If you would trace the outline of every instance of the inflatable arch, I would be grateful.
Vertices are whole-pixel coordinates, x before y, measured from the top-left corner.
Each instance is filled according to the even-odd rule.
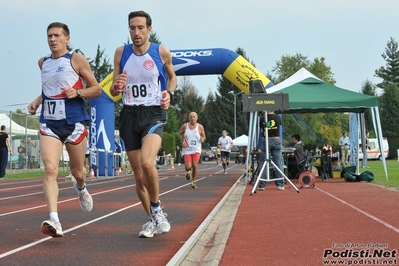
[[[192,75],[212,75],[210,74],[222,75],[245,93],[249,93],[249,81],[252,79],[257,79],[262,81],[266,88],[273,86],[273,83],[243,57],[235,52],[224,48],[212,48],[208,49],[171,50],[172,58],[172,63],[177,76]],[[108,92],[112,82],[112,73],[99,83],[103,90],[101,97],[90,100],[90,139],[91,151],[90,162],[92,167],[98,175],[103,176],[113,175],[112,162],[112,152],[115,148],[115,129],[114,102],[120,99],[121,96],[114,97]]]

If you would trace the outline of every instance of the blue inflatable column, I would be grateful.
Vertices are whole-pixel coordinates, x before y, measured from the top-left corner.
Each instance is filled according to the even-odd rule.
[[[114,108],[114,101],[102,90],[102,95],[98,98],[92,99],[90,102],[90,133],[89,135],[91,151],[90,156],[90,164],[96,174],[100,176],[113,176],[113,162],[112,155],[115,147],[114,140],[115,117]]]

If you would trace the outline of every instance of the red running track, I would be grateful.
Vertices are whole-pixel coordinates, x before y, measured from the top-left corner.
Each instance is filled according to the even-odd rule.
[[[347,183],[342,179],[331,179],[324,181],[317,179],[315,190],[311,188],[301,189],[299,194],[287,184],[285,191],[278,191],[273,183],[269,183],[265,191],[259,191],[251,196],[252,185],[247,187],[232,228],[220,265],[224,266],[237,265],[277,265],[281,266],[296,265],[304,266],[321,265],[350,265],[399,265],[398,253],[399,249],[399,191],[385,188],[368,183]]]
[[[42,190],[41,179],[5,180],[0,181],[0,265],[165,265],[176,253],[234,184],[243,172],[243,165],[231,165],[227,175],[222,174],[222,167],[211,162],[200,165],[198,189],[194,190],[186,180],[183,166],[175,166],[175,170],[160,169],[160,179],[161,201],[172,227],[170,233],[147,239],[138,238],[138,234],[147,218],[136,194],[134,179],[129,177],[88,181],[88,189],[94,200],[94,209],[88,214],[81,210],[71,182],[66,182],[64,177],[59,177],[59,215],[65,236],[61,238],[52,238],[42,234],[39,229],[42,221],[48,219],[48,212]]]
[[[165,265],[180,248],[234,183],[243,170],[243,166],[233,166],[227,175],[220,174],[220,168],[211,163],[201,165],[199,188],[194,191],[184,179],[184,170],[177,166],[175,171],[161,170],[161,198],[173,230],[168,234],[148,239],[139,239],[137,235],[143,223],[144,213],[136,197],[133,179],[123,177],[107,180],[89,181],[88,186],[96,205],[91,213],[84,213],[79,206],[70,183],[60,178],[60,216],[66,237],[54,239],[40,234],[40,224],[48,215],[41,189],[41,180],[0,181],[0,265]],[[315,189],[302,189],[299,194],[287,184],[285,191],[278,191],[271,182],[266,189],[249,196],[253,186],[247,186],[222,258],[220,265],[332,265],[333,261],[339,265],[362,265],[380,265],[384,260],[389,265],[398,265],[399,229],[399,192],[366,183],[345,183],[341,178],[322,182],[318,178]],[[370,257],[375,250],[386,257]],[[361,253],[369,256],[360,258]],[[358,257],[353,256],[358,251]]]

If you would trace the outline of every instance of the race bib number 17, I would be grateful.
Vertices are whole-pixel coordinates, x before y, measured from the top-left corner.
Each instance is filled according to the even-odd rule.
[[[65,105],[65,104],[64,100],[45,100],[43,106],[44,110],[43,111],[43,115],[45,119],[54,120],[61,120],[66,118]]]

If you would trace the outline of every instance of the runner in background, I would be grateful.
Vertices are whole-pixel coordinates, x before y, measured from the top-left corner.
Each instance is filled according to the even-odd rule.
[[[198,165],[201,155],[202,148],[202,144],[206,139],[205,131],[203,126],[197,122],[198,116],[196,112],[191,112],[189,115],[189,122],[183,124],[179,132],[178,136],[182,144],[182,154],[184,155],[184,159],[186,174],[186,179],[191,182],[191,187],[196,190],[197,187],[196,182],[196,178],[198,174]]]
[[[231,137],[227,135],[227,131],[225,130],[222,131],[222,136],[219,138],[218,143],[218,147],[220,144],[221,149],[221,153],[222,165],[224,170],[224,174],[227,174],[227,166],[229,166],[230,158],[230,153],[231,149],[234,144],[232,139]]]
[[[217,161],[217,165],[222,165],[221,162],[221,147],[218,143],[218,145],[216,149],[216,155]]]

